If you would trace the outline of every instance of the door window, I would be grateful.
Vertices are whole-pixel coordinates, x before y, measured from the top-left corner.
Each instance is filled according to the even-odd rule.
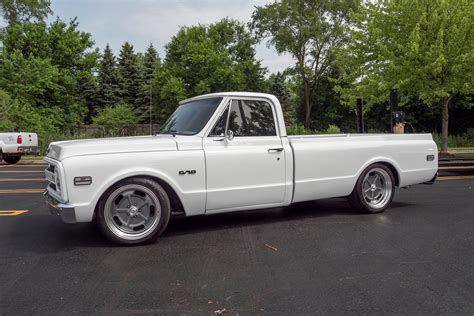
[[[276,130],[272,107],[268,102],[253,100],[233,100],[231,106],[229,117],[228,127],[227,128],[233,132],[235,137],[256,136],[276,136]]]

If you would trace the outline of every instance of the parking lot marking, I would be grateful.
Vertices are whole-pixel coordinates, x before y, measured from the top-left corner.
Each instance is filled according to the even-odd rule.
[[[1,173],[43,173],[46,171],[42,170],[18,170],[20,171],[14,170],[3,170],[1,171],[0,172]]]
[[[28,212],[28,210],[0,210],[0,216],[17,216],[24,213]]]
[[[46,179],[44,178],[0,178],[0,182],[13,182],[30,181],[46,181]]]
[[[42,193],[46,190],[44,189],[8,189],[4,190],[0,190],[0,194],[10,194],[27,193]]]
[[[437,178],[437,180],[443,181],[444,180],[461,180],[474,179],[474,175],[468,175],[466,176],[442,176]]]

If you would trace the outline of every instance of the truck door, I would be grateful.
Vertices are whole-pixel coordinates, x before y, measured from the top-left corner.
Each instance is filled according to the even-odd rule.
[[[283,202],[285,193],[285,158],[281,138],[277,129],[274,105],[264,100],[242,99],[232,99],[203,142],[206,160],[207,190],[207,202],[206,207],[207,213],[211,213],[226,209],[239,209],[277,206]],[[233,134],[233,138],[223,136]]]

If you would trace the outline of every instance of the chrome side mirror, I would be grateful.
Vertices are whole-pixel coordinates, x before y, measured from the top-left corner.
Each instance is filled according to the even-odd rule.
[[[228,141],[232,141],[234,138],[234,134],[232,130],[227,130],[225,133],[225,137]]]

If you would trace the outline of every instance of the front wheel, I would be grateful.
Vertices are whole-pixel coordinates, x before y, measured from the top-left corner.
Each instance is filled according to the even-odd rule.
[[[165,229],[168,224],[170,217],[170,203],[166,191],[156,182],[152,180],[144,178],[132,178],[123,181],[111,187],[104,195],[99,202],[96,217],[99,228],[108,239],[116,243],[123,245],[136,245],[141,244],[155,240]]]
[[[377,163],[368,167],[360,176],[351,195],[348,198],[351,205],[355,208],[366,213],[379,213],[384,211],[390,204],[393,199],[395,191],[395,182],[393,174],[389,168],[382,164],[377,164]]]
[[[3,160],[8,164],[15,164],[20,161],[21,157],[22,156],[3,156]]]

